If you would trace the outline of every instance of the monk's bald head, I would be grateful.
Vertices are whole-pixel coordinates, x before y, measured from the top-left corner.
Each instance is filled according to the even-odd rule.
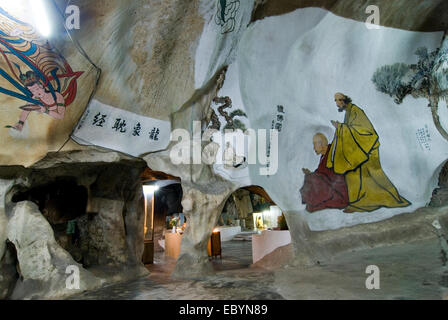
[[[323,155],[326,153],[328,146],[328,140],[325,135],[321,133],[318,133],[314,135],[313,140],[313,144],[316,154],[319,154]]]
[[[328,140],[324,134],[320,133],[316,133],[313,138],[313,141],[319,142],[325,145],[328,145]]]

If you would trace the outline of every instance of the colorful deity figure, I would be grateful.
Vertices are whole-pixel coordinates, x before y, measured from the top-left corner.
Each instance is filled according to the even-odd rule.
[[[329,148],[326,167],[333,170],[337,174],[343,174],[347,185],[349,206],[343,211],[347,213],[360,212],[370,212],[383,207],[389,208],[406,207],[412,204],[398,193],[397,189],[382,169],[379,153],[380,144],[378,135],[372,124],[364,111],[352,102],[351,98],[342,93],[335,93],[335,101],[339,112],[345,112],[345,117],[343,122],[331,121],[336,130],[334,139]]]
[[[37,34],[32,26],[17,19],[0,7],[0,93],[23,101],[24,105],[18,106],[21,110],[18,121],[15,125],[6,124],[5,127],[21,131],[30,113],[35,112],[47,115],[60,121],[64,118],[66,107],[70,105],[76,97],[77,89],[77,80],[84,72],[74,72],[63,56],[44,39]]]
[[[47,114],[53,118],[60,120],[64,118],[65,112],[65,100],[60,92],[51,92],[46,90],[42,82],[38,79],[33,71],[28,71],[25,75],[21,74],[20,79],[22,80],[23,84],[32,94],[32,99],[39,101],[41,104],[34,104],[30,103],[20,107],[22,110],[18,122],[13,126],[5,126],[8,128],[12,128],[21,131],[29,114],[33,111]]]

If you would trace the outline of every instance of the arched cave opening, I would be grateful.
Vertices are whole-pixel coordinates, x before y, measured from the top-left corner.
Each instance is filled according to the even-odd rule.
[[[187,221],[183,213],[183,209],[181,204],[183,193],[179,178],[167,174],[162,172],[153,171],[148,168],[142,173],[142,180],[145,203],[145,234],[144,239],[145,243],[145,247],[143,255],[143,263],[147,265],[156,264],[165,264],[167,258],[177,258],[180,251],[180,242],[178,238],[182,236]]]
[[[141,174],[147,166],[143,160],[125,159],[114,162],[79,162],[74,154],[62,153],[49,156],[32,168],[15,168],[14,177],[4,174],[4,178],[12,180],[5,195],[5,215],[7,219],[6,238],[10,243],[4,246],[0,260],[0,274],[9,276],[0,278],[0,297],[21,297],[34,290],[42,290],[60,285],[57,277],[64,277],[67,267],[78,264],[82,275],[88,268],[90,279],[86,285],[94,287],[104,278],[114,282],[146,275],[147,271],[142,264],[144,207],[143,200]],[[41,281],[41,275],[48,275],[54,282]],[[63,158],[67,163],[54,165],[58,157]],[[3,288],[9,288],[7,293]]]
[[[240,189],[231,194],[226,201],[211,236],[208,248],[209,258],[217,271],[246,268],[267,256],[276,249],[292,242],[285,217],[281,210],[263,188],[258,186],[249,186]],[[184,214],[181,202],[183,193],[179,179],[160,172],[153,172],[148,168],[142,175],[142,181],[145,198],[145,249],[143,255],[143,261],[149,270],[155,270],[168,273],[174,267],[179,256],[184,230],[188,222]],[[214,239],[219,233],[219,254],[216,250]]]
[[[89,264],[85,261],[82,246],[80,224],[80,218],[87,215],[88,193],[87,188],[77,184],[76,178],[66,177],[59,177],[49,183],[33,187],[27,190],[16,192],[12,197],[12,202],[30,201],[36,204],[41,212],[53,229],[55,238],[58,244],[70,254],[76,262],[80,263],[87,268]]]
[[[216,227],[212,236],[218,233],[221,240],[222,257],[224,255],[227,266],[215,264],[218,269],[241,268],[248,267],[252,264],[257,262],[277,248],[286,245],[291,241],[285,217],[281,210],[262,187],[256,186],[249,186],[237,190],[231,194],[224,206]],[[226,262],[230,260],[232,264]]]
[[[161,244],[163,242],[158,240],[164,240],[165,232],[171,230],[174,223],[173,219],[175,220],[180,219],[176,223],[176,227],[182,227],[186,222],[186,218],[181,219],[179,216],[183,211],[181,203],[183,193],[182,188],[180,183],[175,183],[162,187],[155,193],[154,212],[154,235],[156,240],[156,251],[163,251]]]

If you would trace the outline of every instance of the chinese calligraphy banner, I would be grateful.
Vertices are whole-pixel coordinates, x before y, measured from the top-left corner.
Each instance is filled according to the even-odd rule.
[[[92,100],[75,129],[71,137],[80,144],[85,145],[94,145],[122,152],[136,157],[145,153],[163,150],[168,146],[170,139],[171,126],[170,122],[143,116],[117,108],[102,103],[96,100]]]

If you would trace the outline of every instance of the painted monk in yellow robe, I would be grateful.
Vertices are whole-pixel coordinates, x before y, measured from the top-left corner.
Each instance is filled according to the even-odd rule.
[[[379,156],[379,147],[380,145],[378,135],[373,126],[362,109],[351,103],[351,99],[342,93],[335,93],[335,99],[339,112],[346,112],[344,122],[340,123],[336,121],[331,121],[336,130],[335,136],[331,145],[327,162],[327,167],[332,168],[336,174],[344,174],[348,190],[349,198],[349,206],[343,211],[348,213],[371,211],[384,207],[392,208],[409,206],[410,202],[400,196],[397,190],[383,171],[381,167]]]

